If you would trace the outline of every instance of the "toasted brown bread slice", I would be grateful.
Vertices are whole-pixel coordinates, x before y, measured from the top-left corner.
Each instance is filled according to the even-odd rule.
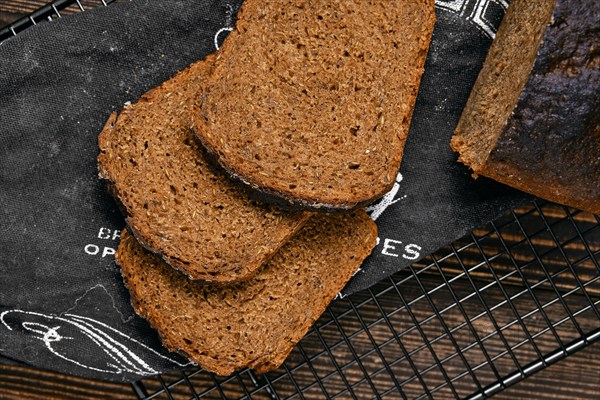
[[[145,94],[139,101],[124,108],[118,117],[113,113],[99,137],[100,153],[98,157],[100,176],[108,180],[110,188],[127,213],[127,225],[145,247],[161,255],[166,262],[186,273],[190,278],[221,282],[237,281],[249,277],[290,237],[300,228],[308,217],[307,213],[282,211],[255,203],[246,194],[242,187],[208,165],[190,129],[189,110],[195,98],[204,86],[213,61],[212,57],[194,64],[157,88]]]
[[[327,209],[352,209],[371,202],[391,189],[399,168],[435,19],[434,0],[407,0],[345,1],[313,0],[266,1],[246,0],[240,10],[236,28],[225,41],[206,89],[201,96],[200,109],[192,112],[196,133],[204,145],[231,175],[281,201],[304,207]]]
[[[278,367],[357,269],[376,244],[377,228],[363,210],[349,214],[325,215],[316,216],[274,256],[258,274],[248,281],[228,286],[205,285],[191,281],[142,248],[132,236],[126,233],[122,237],[116,256],[137,313],[148,320],[158,331],[166,347],[182,352],[205,369],[224,376],[247,366],[261,373]]]

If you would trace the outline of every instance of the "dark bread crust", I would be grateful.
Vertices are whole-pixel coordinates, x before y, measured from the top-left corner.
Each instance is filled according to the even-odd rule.
[[[288,192],[278,190],[274,188],[263,185],[261,181],[256,180],[250,176],[243,176],[234,168],[227,164],[222,162],[221,155],[205,142],[202,136],[196,134],[196,139],[201,143],[206,153],[207,160],[214,166],[224,171],[233,180],[247,187],[249,196],[259,202],[273,205],[279,209],[291,212],[302,209],[317,213],[322,212],[328,213],[333,212],[350,212],[359,208],[362,208],[372,203],[381,196],[377,195],[365,200],[358,202],[351,202],[346,198],[340,197],[338,201],[334,204],[321,202],[319,199],[312,198],[300,198],[290,197]],[[198,132],[203,129],[198,120],[201,113],[199,104],[195,104],[190,115],[194,132]],[[393,181],[385,187],[383,193],[389,192],[393,188],[394,181]]]
[[[248,366],[261,374],[280,366],[295,345],[304,335],[350,278],[375,245],[378,229],[363,210],[347,214],[314,216],[297,235],[289,241],[255,277],[245,282],[228,286],[203,285],[189,280],[165,264],[154,255],[144,250],[128,232],[124,232],[116,255],[136,313],[149,321],[157,330],[165,346],[173,351],[178,351],[207,370],[223,376]]]
[[[529,79],[505,128],[481,173],[522,190],[552,201],[600,214],[600,45],[599,41],[600,17],[600,1],[586,1],[558,0],[550,23],[547,28]]]
[[[214,57],[195,63],[160,86],[146,93],[136,103],[126,106],[119,115],[112,113],[99,137],[100,152],[98,159],[100,177],[107,181],[109,189],[125,214],[128,227],[146,248],[158,254],[168,263],[193,279],[215,282],[234,282],[250,278],[283,244],[298,231],[310,216],[306,213],[288,213],[258,204],[247,195],[245,187],[230,180],[206,162],[191,130],[188,111],[209,73]],[[244,232],[243,236],[234,237],[235,232]]]
[[[192,120],[196,134],[215,160],[232,176],[266,195],[263,200],[299,208],[327,211],[356,209],[372,202],[391,189],[399,167],[435,19],[434,2],[430,0],[391,3],[382,1],[373,3],[292,0],[282,3],[273,1],[261,2],[251,0],[244,3],[239,13],[236,28],[227,38],[216,61],[209,85],[200,97],[200,108],[193,111]]]
[[[557,0],[544,33],[530,74],[507,121],[489,155],[481,165],[470,165],[476,174],[482,175],[551,201],[567,205],[600,215],[600,47],[599,40],[600,2],[579,0]],[[459,138],[454,138],[452,147],[457,151],[463,151]],[[508,12],[519,5],[519,0],[511,3]],[[461,134],[461,121],[456,134]],[[481,90],[476,86],[474,91]]]

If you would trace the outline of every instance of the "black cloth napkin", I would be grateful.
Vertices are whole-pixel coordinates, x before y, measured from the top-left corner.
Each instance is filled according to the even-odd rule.
[[[38,367],[94,378],[126,381],[190,365],[187,360],[164,349],[153,329],[134,313],[113,256],[124,221],[96,174],[97,136],[109,115],[189,64],[214,51],[231,29],[241,0],[160,0],[138,0],[117,4],[38,25],[0,44],[0,355]],[[369,211],[381,229],[379,245],[344,291],[344,295],[367,287],[523,202],[527,196],[485,179],[473,180],[449,148],[449,140],[507,4],[502,0],[454,0],[437,2],[437,22],[397,187]]]

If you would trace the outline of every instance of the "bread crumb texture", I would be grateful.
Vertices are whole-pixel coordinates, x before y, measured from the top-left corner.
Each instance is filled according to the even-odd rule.
[[[337,209],[349,209],[372,202],[391,188],[398,170],[435,20],[434,0],[406,1],[288,0],[250,1],[242,5],[235,29],[225,41],[206,90],[201,96],[200,111],[193,114],[197,135],[207,148],[229,172],[255,188],[302,207]]]
[[[222,375],[228,375],[247,366],[261,373],[279,367],[295,345],[304,335],[361,264],[376,244],[377,227],[363,210],[348,214],[316,216],[273,257],[260,272],[248,281],[227,286],[206,285],[191,281],[142,248],[131,234],[124,232],[116,256],[137,313],[148,320],[158,331],[165,345],[172,350],[181,352],[207,370]]]
[[[166,262],[186,273],[189,277],[208,281],[227,282],[248,278],[290,237],[303,225],[309,215],[302,212],[286,212],[253,202],[241,187],[208,164],[191,130],[188,115],[197,94],[202,91],[214,59],[210,57],[204,61],[197,62],[159,87],[145,94],[139,101],[125,107],[120,114],[111,116],[99,138],[100,153],[98,159],[100,176],[108,180],[110,188],[126,214],[128,226],[145,247],[160,254]]]

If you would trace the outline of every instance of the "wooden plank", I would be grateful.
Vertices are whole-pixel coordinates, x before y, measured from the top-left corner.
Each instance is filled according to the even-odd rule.
[[[596,344],[572,356],[495,396],[498,399],[530,398],[543,399],[563,399],[568,400],[598,398],[600,383],[600,344]],[[128,384],[93,381],[21,367],[1,368],[0,369],[0,398],[9,400],[26,399],[77,399],[81,398],[100,399],[134,399],[135,397]],[[186,399],[190,397],[189,390],[179,385],[172,393],[174,399]],[[145,383],[151,394],[160,388],[160,384],[155,378]],[[320,399],[324,396],[316,389],[311,396],[307,394],[306,398]],[[16,376],[23,384],[17,385],[11,382],[10,375]],[[294,389],[290,387],[286,390],[280,390],[289,394],[294,393]],[[399,398],[397,394],[392,393],[389,398]],[[301,380],[301,374],[295,374],[296,379]],[[217,398],[215,394],[208,398]],[[165,395],[157,398],[166,398]],[[90,385],[94,390],[89,390]]]
[[[504,400],[535,398],[572,400],[593,399],[600,398],[600,342],[542,371],[530,378],[517,384],[496,395],[493,399]],[[40,376],[41,371],[29,368],[5,368],[0,366],[0,398],[8,400],[39,400],[43,399],[60,400],[77,398],[102,399],[136,399],[128,383],[111,383],[95,381],[85,382],[97,388],[94,395],[86,394],[82,396],[81,388],[84,384],[73,381],[72,377],[54,373],[45,372]],[[60,392],[50,392],[46,390],[37,390],[36,387],[57,381],[56,387]],[[24,385],[19,387],[15,385],[6,384],[10,374],[17,375]],[[174,391],[173,398],[178,399],[188,399],[189,395],[183,391]],[[310,392],[314,395],[305,398],[322,399],[324,395],[316,390]],[[398,398],[397,394],[392,393],[388,398]],[[158,389],[158,385],[154,385],[154,390]],[[165,395],[157,398],[166,398]]]
[[[46,2],[43,0],[5,0],[0,3],[0,27],[7,25],[24,16],[34,11],[43,6]]]
[[[543,288],[534,289],[533,296],[518,285],[497,286],[483,280],[473,281],[491,312],[491,317],[485,312],[483,304],[473,293],[473,285],[464,277],[453,282],[452,289],[464,308],[450,307],[455,301],[439,274],[421,274],[419,283],[408,271],[395,276],[397,280],[404,280],[399,288],[402,298],[384,281],[373,288],[377,301],[366,291],[351,297],[352,303],[347,299],[335,302],[330,308],[338,318],[339,327],[327,312],[319,321],[319,336],[313,331],[300,343],[314,370],[297,347],[286,362],[299,388],[307,388],[307,398],[322,398],[323,394],[316,382],[315,372],[326,387],[329,395],[343,392],[347,382],[354,387],[354,394],[361,399],[375,396],[369,384],[374,384],[380,394],[394,389],[394,379],[402,384],[408,398],[424,394],[423,385],[415,378],[411,365],[403,356],[402,344],[431,391],[446,381],[436,364],[432,349],[448,377],[455,380],[454,386],[459,395],[466,396],[475,390],[476,386],[464,363],[469,365],[480,385],[484,387],[497,381],[496,371],[501,378],[515,371],[517,362],[523,367],[537,359],[536,350],[528,340],[528,335],[533,335],[536,348],[544,354],[558,348],[559,344],[546,323],[546,318],[558,326],[554,329],[560,342],[567,343],[579,337],[574,321],[584,333],[600,328],[600,320],[591,307],[587,298],[579,292],[566,295],[561,303],[554,292]],[[92,398],[129,396],[128,387],[90,382],[76,378],[62,378],[19,370],[9,369],[0,372],[0,387],[4,388],[0,397],[24,398],[28,395],[55,399],[64,388],[66,396],[82,396]],[[584,394],[596,389],[597,381],[590,373],[600,363],[597,346],[581,352],[589,355],[589,369],[579,373],[581,377],[574,385],[562,384],[562,392]],[[296,390],[285,371],[279,370],[268,375],[278,393],[283,397],[294,394]],[[214,386],[211,375],[199,373],[189,379],[200,394]],[[235,379],[221,388],[232,398],[244,395],[239,380]],[[188,398],[193,394],[185,384],[175,385],[172,391],[174,398]],[[155,377],[143,381],[150,393],[160,390],[163,384]],[[455,340],[450,340],[431,304],[436,307]],[[453,395],[447,386],[435,392],[438,399]],[[182,378],[179,373],[163,375],[168,384]],[[416,329],[413,319],[404,307],[407,302],[423,333]],[[507,354],[504,339],[510,347],[515,347],[514,358]],[[432,291],[431,303],[425,298],[421,286],[427,291]],[[482,341],[487,354],[475,343],[475,334]],[[546,306],[542,316],[535,301]],[[492,358],[496,373],[486,362],[488,357]],[[569,378],[571,369],[557,372]],[[514,312],[521,316],[524,329],[516,319]],[[600,296],[592,294],[591,301],[600,302]],[[250,389],[252,385],[246,374],[242,374]],[[576,317],[571,322],[565,307]],[[214,388],[209,397],[213,398],[219,394]],[[336,371],[337,367],[344,370],[343,378]],[[495,332],[497,327],[502,328],[502,337]],[[422,333],[430,343],[430,348],[426,346]],[[267,396],[264,388],[257,397]],[[469,319],[472,329],[466,322],[463,311]],[[465,359],[457,355],[457,345]],[[511,297],[512,309],[505,296]],[[355,355],[360,357],[360,363],[356,362]],[[364,376],[369,375],[370,383]]]
[[[47,1],[41,0],[5,0],[0,2],[0,28],[8,25],[38,9],[47,3]]]
[[[529,213],[530,205],[515,211],[525,231],[510,217],[504,219],[507,226],[495,230],[490,226],[475,230],[473,235],[479,239],[479,247],[473,244],[472,238],[468,236],[460,240],[453,247],[447,246],[434,253],[434,258],[438,260],[445,273],[450,276],[460,274],[466,268],[471,270],[470,274],[473,278],[488,281],[493,278],[482,254],[482,250],[494,271],[505,284],[523,286],[525,279],[531,286],[547,278],[544,269],[551,275],[557,274],[552,280],[559,291],[566,292],[578,285],[577,278],[583,283],[600,278],[600,228],[597,217],[591,214],[572,210],[567,213],[562,206],[547,204],[541,209],[551,229],[547,229],[544,221],[538,212]],[[586,287],[589,294],[600,295],[600,281]],[[432,263],[432,258],[428,257],[414,266],[422,269]],[[440,271],[434,266],[424,273],[437,275]],[[549,290],[554,290],[548,282],[541,286]],[[527,241],[525,234],[529,236],[531,242]],[[521,274],[516,270],[517,266],[521,269]],[[574,267],[569,269],[568,262]],[[562,245],[559,249],[556,241]],[[539,261],[543,263],[543,269]]]
[[[79,399],[83,398],[90,399],[131,399],[133,392],[128,384],[104,382],[97,381],[20,366],[8,366],[0,365],[0,398],[5,399]]]
[[[430,390],[445,381],[419,331],[414,328],[414,322],[406,311],[394,311],[404,303],[398,295],[386,294],[378,299],[380,307],[387,313],[394,331],[379,320],[381,316],[374,301],[369,301],[369,296],[355,296],[363,321],[358,318],[344,301],[335,303],[336,314],[348,314],[339,319],[353,349],[362,359],[363,366],[379,381],[382,388],[392,387],[392,383],[381,356],[374,351],[374,342],[399,382],[412,378],[414,374],[409,363],[403,359],[401,347],[394,337],[394,332],[401,338],[401,342],[407,351],[413,353],[411,357],[416,367],[422,374]],[[539,311],[522,320],[527,332],[518,323],[502,292],[498,290],[488,289],[483,294],[484,300],[489,308],[496,308],[492,312],[493,320],[486,315],[473,319],[484,310],[477,298],[464,302],[463,307],[472,324],[474,331],[481,340],[498,373],[502,377],[514,372],[517,368],[499,335],[495,333],[494,320],[503,330],[503,337],[514,350],[515,360],[523,367],[536,359],[535,347],[526,339],[528,334],[533,336],[536,347],[544,354],[558,348],[558,344]],[[401,286],[405,302],[412,302],[411,309],[414,314],[438,359],[442,360],[445,371],[450,378],[456,378],[455,386],[458,393],[465,396],[475,390],[473,378],[466,372],[465,361],[474,369],[476,378],[483,387],[497,381],[494,372],[486,363],[486,356],[475,342],[474,334],[466,323],[461,311],[455,307],[442,313],[443,321],[453,333],[457,345],[464,355],[464,360],[457,356],[455,344],[447,336],[438,318],[427,300],[418,298],[422,292],[413,281],[407,281]],[[364,379],[360,366],[354,361],[350,348],[343,338],[338,327],[325,317],[320,320],[320,333],[341,368],[346,368],[346,374]],[[316,335],[312,333],[302,342],[309,357],[314,357],[313,366],[321,371],[334,371],[334,364],[324,353],[324,349]],[[600,319],[589,309],[574,319],[585,333],[600,328]],[[512,300],[516,310],[521,316],[538,308],[533,299],[526,293]],[[578,338],[579,334],[569,320],[555,328],[560,340],[565,343]],[[433,295],[433,303],[439,311],[455,302],[448,290],[441,288]],[[568,316],[560,302],[556,302],[546,308],[546,313],[551,323],[557,323]],[[589,304],[585,297],[573,294],[564,299],[571,312],[576,314]],[[410,398],[425,393],[419,381],[413,380],[404,386]],[[301,367],[295,376],[303,386],[315,382],[308,368]],[[326,378],[325,382],[333,393],[344,389],[344,383],[334,374]],[[422,284],[426,289],[439,286],[439,277],[422,276]],[[470,285],[465,279],[452,286],[456,293],[472,292]],[[541,290],[535,294],[543,305],[554,299],[551,292]],[[291,366],[302,363],[302,357],[295,352],[289,361]],[[447,389],[437,392],[442,399],[453,394]],[[369,388],[363,388],[362,396],[371,397]],[[508,296],[517,294],[516,290],[508,288]],[[364,329],[363,323],[370,326],[368,334]]]
[[[0,28],[2,28],[10,24],[16,20],[20,17],[11,13],[1,12],[0,10]]]

